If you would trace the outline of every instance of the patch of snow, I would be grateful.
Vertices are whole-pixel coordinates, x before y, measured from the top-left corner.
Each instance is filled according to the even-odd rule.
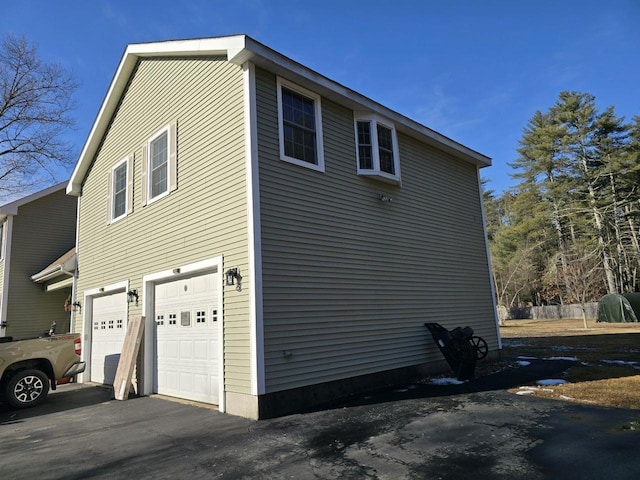
[[[394,391],[394,392],[399,393],[404,393],[408,391],[407,389],[397,389],[395,390]]]
[[[637,365],[638,363],[637,361],[633,361],[613,360],[601,360],[602,363],[612,364],[619,365],[629,365],[629,366],[633,365]]]
[[[527,366],[531,364],[531,362],[523,360],[520,360],[516,362],[519,366],[523,366],[521,367]]]
[[[578,358],[576,357],[565,357],[559,356],[561,357],[555,356],[551,357],[547,357],[546,360],[563,360],[574,361],[578,361]]]
[[[429,383],[430,383],[434,385],[457,385],[466,383],[455,378],[433,378],[435,379],[431,379]]]
[[[520,390],[516,392],[516,395],[528,395],[534,393],[534,390]]]
[[[542,386],[555,386],[568,383],[566,382],[568,381],[561,379],[545,379],[541,380],[537,380],[536,384]]]
[[[525,356],[518,356],[517,359],[526,360],[532,360],[537,359],[537,357]]]

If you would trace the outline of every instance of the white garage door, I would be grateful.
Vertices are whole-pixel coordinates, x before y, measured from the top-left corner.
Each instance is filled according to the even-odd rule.
[[[159,284],[155,288],[155,319],[157,347],[156,352],[156,362],[155,391],[161,394],[208,403],[218,404],[219,367],[218,352],[219,345],[218,322],[217,274],[207,274]]]
[[[95,298],[93,299],[92,322],[91,367],[91,382],[113,384],[114,379],[126,331],[126,294],[122,292]]]

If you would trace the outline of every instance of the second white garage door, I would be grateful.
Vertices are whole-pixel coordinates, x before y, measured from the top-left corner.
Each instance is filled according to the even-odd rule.
[[[218,327],[219,323],[217,275],[212,273],[169,282],[156,284],[155,293],[156,359],[155,392],[162,394],[206,403],[219,404],[219,340]]]

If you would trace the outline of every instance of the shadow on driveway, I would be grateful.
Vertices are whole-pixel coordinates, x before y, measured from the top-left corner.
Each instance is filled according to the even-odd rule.
[[[489,375],[485,375],[460,384],[454,384],[440,385],[418,382],[403,386],[386,387],[368,394],[359,394],[311,409],[304,410],[299,413],[307,413],[342,407],[347,407],[380,404],[405,400],[455,396],[465,394],[505,390],[533,384],[539,380],[557,377],[576,363],[572,360],[553,360],[531,359],[529,366],[511,367]]]
[[[5,403],[0,403],[0,426],[18,423],[22,422],[24,419],[81,408],[102,403],[108,402],[113,399],[112,389],[102,386],[70,383],[65,385],[59,385],[55,391],[50,391],[48,396],[41,405],[33,408],[21,409],[15,409]]]

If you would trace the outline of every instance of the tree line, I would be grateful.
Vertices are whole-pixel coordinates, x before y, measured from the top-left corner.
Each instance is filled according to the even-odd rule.
[[[524,127],[516,158],[510,165],[518,185],[498,195],[484,188],[484,202],[497,302],[508,308],[530,305],[581,303],[598,300],[603,294],[636,291],[640,289],[640,116],[635,116],[629,124],[616,115],[614,107],[598,108],[594,95],[573,91],[562,91],[553,105],[545,111],[537,111]]]

